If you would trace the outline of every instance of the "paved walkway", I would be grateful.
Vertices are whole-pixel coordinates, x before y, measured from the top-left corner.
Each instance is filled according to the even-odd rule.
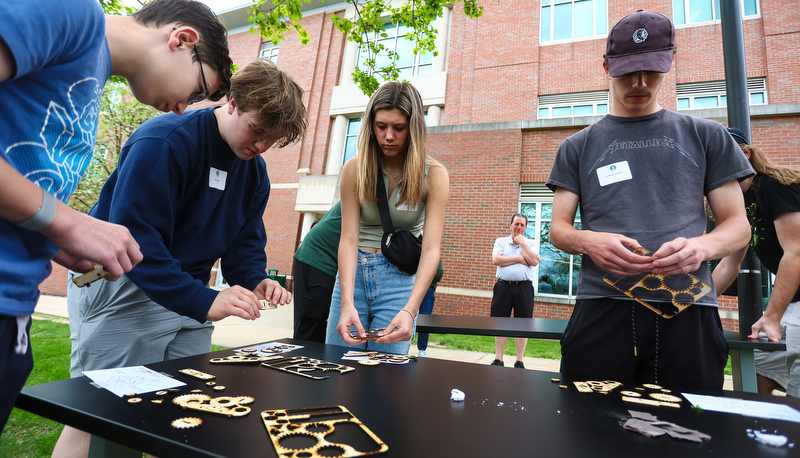
[[[248,321],[235,317],[229,317],[215,323],[215,329],[211,339],[213,344],[231,348],[244,346],[284,338],[291,338],[293,333],[293,302],[277,309],[262,311],[262,317],[254,321]],[[483,364],[491,364],[495,354],[445,349],[429,344],[426,357]],[[42,296],[36,308],[36,313],[67,318],[66,298],[58,296]],[[558,372],[560,361],[555,360],[525,357],[524,361],[526,368],[538,370]],[[512,368],[515,360],[514,356],[506,355],[504,361],[506,367]],[[412,345],[411,354],[416,354],[416,347]],[[512,347],[514,342],[509,342]]]

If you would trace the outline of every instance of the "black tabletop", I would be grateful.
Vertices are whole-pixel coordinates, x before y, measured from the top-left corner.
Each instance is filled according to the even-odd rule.
[[[24,388],[16,406],[130,447],[160,456],[277,456],[260,415],[261,411],[343,405],[389,447],[387,456],[400,457],[577,456],[644,456],[653,457],[726,456],[786,456],[794,450],[769,448],[748,437],[747,429],[764,429],[788,436],[791,443],[800,439],[800,424],[692,409],[686,400],[679,409],[623,403],[618,389],[608,395],[579,393],[570,382],[567,390],[550,380],[559,374],[423,358],[406,365],[363,366],[353,362],[346,362],[356,370],[345,374],[331,373],[327,380],[314,380],[258,366],[212,365],[208,359],[233,354],[231,350],[147,365],[187,383],[179,395],[196,388],[211,396],[253,396],[250,415],[236,419],[184,410],[169,402],[152,406],[153,393],[142,395],[143,402],[133,405],[103,389],[96,388],[84,377]],[[628,416],[628,409],[649,412],[663,419],[713,436],[701,445],[663,437],[655,439],[622,429],[620,422]],[[286,355],[302,355],[338,363],[347,348],[295,341],[281,341],[305,346]],[[709,394],[787,404],[800,410],[800,399],[718,391]],[[226,386],[225,392],[214,392],[202,381],[177,372],[187,367],[216,375],[216,383]],[[193,429],[173,429],[170,422],[186,416],[202,418],[203,424]],[[466,393],[465,402],[450,401],[450,392],[454,387]],[[635,385],[627,384],[623,389],[634,389]]]

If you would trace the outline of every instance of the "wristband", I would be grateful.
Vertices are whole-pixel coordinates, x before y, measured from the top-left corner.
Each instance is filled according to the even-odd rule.
[[[56,200],[54,195],[42,189],[42,194],[43,194],[41,206],[33,216],[17,224],[20,227],[33,231],[38,231],[50,225],[54,221],[56,214]]]
[[[400,310],[407,312],[412,318],[413,319],[417,318],[411,313],[411,312],[404,308],[403,308]]]

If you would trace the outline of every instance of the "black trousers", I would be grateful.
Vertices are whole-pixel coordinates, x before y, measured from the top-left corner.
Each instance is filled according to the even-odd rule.
[[[513,317],[522,318],[532,318],[534,305],[534,290],[531,281],[514,283],[498,280],[494,286],[490,312],[490,316],[495,317],[510,317],[513,309]]]
[[[335,278],[316,268],[295,259],[293,268],[294,282],[293,298],[294,302],[294,339],[304,340],[324,343],[331,298],[335,283]]]
[[[610,299],[578,300],[561,341],[562,350],[561,373],[566,377],[579,380],[611,380],[623,382],[661,383],[689,388],[721,389],[724,381],[724,368],[727,362],[728,345],[724,335],[717,307],[693,305],[669,320],[663,318],[634,301]]]

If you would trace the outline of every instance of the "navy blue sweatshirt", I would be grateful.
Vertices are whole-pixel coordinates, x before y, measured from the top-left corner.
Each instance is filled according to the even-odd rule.
[[[253,290],[266,276],[266,233],[262,218],[269,194],[270,185],[264,160],[259,156],[247,161],[238,158],[221,137],[212,107],[186,112],[182,117],[172,113],[161,115],[142,124],[127,141],[121,153],[118,166],[102,189],[99,200],[89,213],[94,217],[126,226],[140,246],[144,259],[126,275],[154,301],[171,310],[203,322],[218,292],[206,287],[215,260],[221,258],[227,283]]]

